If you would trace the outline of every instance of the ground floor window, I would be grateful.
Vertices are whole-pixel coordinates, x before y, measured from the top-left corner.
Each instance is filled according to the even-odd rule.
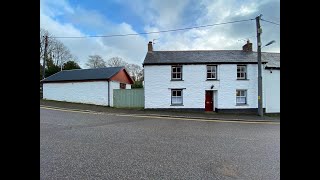
[[[247,104],[247,90],[236,90],[236,104],[238,105],[242,105]]]
[[[171,104],[174,105],[182,105],[183,103],[182,89],[172,89],[171,92]]]

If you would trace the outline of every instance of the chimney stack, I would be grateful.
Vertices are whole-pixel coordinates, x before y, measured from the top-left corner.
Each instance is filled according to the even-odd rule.
[[[249,40],[247,40],[247,44],[243,45],[243,47],[242,47],[244,52],[252,52],[252,42],[251,44]]]
[[[151,41],[149,41],[148,46],[148,54],[150,52],[151,54],[153,50],[153,46]]]

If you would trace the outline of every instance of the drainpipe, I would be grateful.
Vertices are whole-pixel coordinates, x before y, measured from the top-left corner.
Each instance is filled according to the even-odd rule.
[[[110,81],[108,81],[108,103],[109,107],[111,107],[110,104]]]

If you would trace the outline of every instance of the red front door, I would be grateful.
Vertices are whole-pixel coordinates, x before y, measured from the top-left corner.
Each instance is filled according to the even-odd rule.
[[[206,91],[205,102],[205,111],[213,111],[213,91]]]

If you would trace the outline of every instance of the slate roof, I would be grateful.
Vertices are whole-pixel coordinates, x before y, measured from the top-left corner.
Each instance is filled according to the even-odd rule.
[[[218,63],[257,63],[257,52],[245,52],[241,50],[193,50],[189,51],[154,51],[151,53],[147,53],[147,54],[144,60],[143,65],[179,64],[195,64]],[[275,66],[280,65],[280,53],[270,53],[262,52],[262,63],[271,62]]]
[[[262,60],[263,58],[267,60],[267,62],[266,67],[273,68],[280,68],[280,53],[266,53],[268,54],[262,53]]]
[[[66,70],[61,71],[48,77],[41,81],[42,82],[46,82],[65,81],[72,81],[91,80],[106,80],[110,78],[118,72],[125,67],[108,67],[106,68],[86,69]]]

